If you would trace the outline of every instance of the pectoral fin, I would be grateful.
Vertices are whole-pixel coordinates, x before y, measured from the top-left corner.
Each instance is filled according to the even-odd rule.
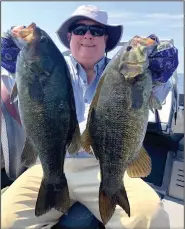
[[[160,100],[152,93],[149,99],[149,106],[150,110],[154,113],[154,109],[161,110],[162,108],[162,106]]]
[[[142,147],[139,154],[137,159],[132,162],[128,167],[127,170],[127,174],[131,177],[147,177],[151,172],[152,165],[151,164],[151,160],[148,154],[144,148]]]
[[[41,103],[43,103],[44,99],[44,95],[42,87],[41,83],[40,85],[39,77],[35,75],[33,80],[31,84],[30,82],[28,89],[30,98]]]
[[[81,137],[82,145],[82,146],[84,149],[86,151],[91,154],[92,154],[92,148],[91,150],[92,141],[91,137],[87,128],[86,128]]]
[[[81,139],[79,125],[77,124],[75,131],[73,135],[72,140],[68,148],[69,155],[70,154],[77,154],[81,147]]]
[[[103,84],[105,76],[106,75],[103,75],[100,80],[97,87],[96,92],[90,106],[88,117],[87,123],[87,127],[91,117],[91,114],[93,107],[95,110],[99,99],[99,98],[101,90],[101,88]]]
[[[106,75],[103,75],[100,80],[97,87],[96,92],[92,101],[90,107],[88,115],[86,128],[81,137],[82,145],[82,146],[88,153],[93,154],[94,154],[92,147],[92,140],[89,131],[89,125],[92,121],[93,123],[93,119],[95,112],[95,111],[98,101],[103,83],[105,76]]]
[[[21,162],[25,167],[29,167],[34,164],[35,164],[38,156],[38,153],[34,150],[33,146],[29,140],[28,137],[25,142],[25,143],[21,156]]]
[[[18,98],[18,92],[17,85],[15,82],[15,86],[14,84],[13,88],[11,92],[10,99],[12,103],[16,102]]]
[[[138,109],[142,106],[143,102],[143,89],[136,84],[134,85],[133,86],[131,90],[132,107],[134,109]]]

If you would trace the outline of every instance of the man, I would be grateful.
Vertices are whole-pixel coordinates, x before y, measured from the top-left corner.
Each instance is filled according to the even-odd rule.
[[[57,32],[60,40],[68,48],[70,48],[72,55],[66,59],[71,73],[78,119],[82,133],[85,128],[89,106],[92,100],[101,75],[109,60],[104,54],[114,49],[120,40],[122,35],[123,28],[121,25],[113,26],[107,24],[107,12],[98,10],[95,6],[81,6],[76,10],[72,16],[63,23]],[[43,173],[40,162],[29,169],[16,180],[6,191],[2,196],[1,213],[1,228],[15,229],[42,228],[50,228],[57,223],[62,214],[53,209],[46,214],[37,218],[34,213],[38,193]],[[158,195],[151,187],[139,178],[130,178],[126,173],[124,176],[124,182],[131,208],[131,217],[128,217],[126,213],[118,206],[113,216],[106,226],[107,229],[142,228],[169,228],[168,219]],[[98,199],[100,179],[99,178],[99,163],[94,157],[89,155],[85,152],[79,152],[78,156],[71,158],[69,154],[65,161],[65,165],[64,169],[68,182],[71,204],[78,201],[85,205],[101,222]]]

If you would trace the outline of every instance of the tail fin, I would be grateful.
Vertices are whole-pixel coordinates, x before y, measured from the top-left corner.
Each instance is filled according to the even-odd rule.
[[[99,201],[99,206],[101,218],[104,225],[109,221],[114,213],[116,206],[117,205],[118,205],[123,208],[123,209],[128,215],[130,218],[130,207],[128,199],[125,188],[123,185],[114,195],[110,196],[106,195],[101,186],[100,184]]]
[[[77,154],[81,147],[80,131],[79,126],[78,124],[73,135],[71,144],[69,145],[68,150],[69,154]]]
[[[35,215],[38,217],[46,213],[52,209],[50,208],[54,208],[59,211],[65,213],[67,212],[70,206],[70,201],[68,188],[67,181],[65,175],[60,179],[62,179],[60,184],[54,184],[46,182],[45,179],[42,180],[38,196],[35,209]]]

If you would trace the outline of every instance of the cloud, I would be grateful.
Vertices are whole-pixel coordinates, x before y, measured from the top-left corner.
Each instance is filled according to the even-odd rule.
[[[162,13],[157,13],[143,14],[135,12],[115,12],[113,11],[109,13],[109,18],[120,19],[129,19],[127,20],[140,18],[147,19],[145,18],[153,20],[154,19],[158,19],[160,20],[162,19],[173,20],[171,21],[175,20],[179,20],[183,19],[184,15],[182,14],[178,14]]]
[[[168,27],[171,28],[178,29],[182,29],[184,27],[183,22],[182,23],[178,23],[177,25],[177,23],[173,24],[169,24]]]
[[[151,26],[151,22],[146,20],[133,20],[129,21],[124,22],[124,25],[131,27],[134,26],[139,26],[143,25],[147,26]]]
[[[183,28],[183,14],[179,14],[159,13],[155,13],[145,14],[134,12],[117,12],[112,11],[109,15],[111,15],[109,17],[111,21],[122,21],[124,25],[131,27],[138,26],[159,26],[159,23],[162,23],[164,26],[164,23],[166,23],[165,26],[167,28],[179,29]]]
[[[183,14],[177,14],[161,13],[154,13],[150,14],[145,14],[144,17],[146,18],[153,19],[157,19],[161,20],[162,19],[173,20],[177,20],[181,19],[179,20],[183,19],[184,15],[183,17]]]
[[[124,12],[118,13],[120,12],[113,12],[113,11],[109,13],[109,18],[112,19],[122,19],[129,20],[138,18],[139,15],[142,15],[134,12]]]

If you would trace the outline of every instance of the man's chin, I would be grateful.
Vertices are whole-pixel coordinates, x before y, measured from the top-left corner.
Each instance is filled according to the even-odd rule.
[[[81,53],[80,57],[83,59],[88,60],[92,60],[96,59],[95,56],[96,55],[92,52],[87,52],[89,53],[82,52],[84,53]]]

